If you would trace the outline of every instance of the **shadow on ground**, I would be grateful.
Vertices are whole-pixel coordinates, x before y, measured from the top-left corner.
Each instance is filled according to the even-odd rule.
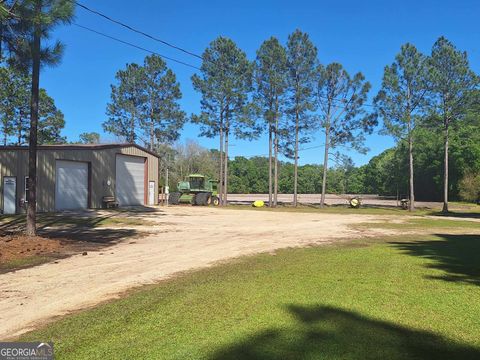
[[[291,305],[286,308],[294,317],[293,326],[268,329],[255,334],[220,350],[211,356],[211,360],[253,360],[328,359],[442,359],[480,359],[480,349],[459,344],[429,332],[416,330],[369,318],[353,312],[334,307],[324,306],[307,306]]]
[[[131,228],[101,228],[102,223],[107,222],[111,218],[128,216],[125,214],[119,214],[116,210],[103,215],[88,213],[57,213],[39,214],[37,217],[37,232],[39,236],[55,239],[60,239],[74,242],[78,241],[101,245],[102,244],[111,244],[126,238],[134,237],[143,233]],[[25,231],[25,215],[16,215],[5,219],[0,224],[0,236],[20,234]]]
[[[403,251],[407,254],[413,256],[417,256],[431,260],[426,266],[432,269],[442,270],[446,274],[435,276],[428,276],[432,279],[480,285],[480,235],[457,235],[437,234],[440,240],[433,240],[406,242],[392,242],[391,244]]]
[[[157,208],[159,207],[137,206],[133,206],[129,207],[122,207],[114,209],[108,210],[111,212],[120,216],[127,216],[132,215],[138,218],[157,216],[165,216],[167,215],[164,210]]]
[[[449,212],[445,213],[441,212],[431,212],[429,215],[441,217],[452,217],[456,218],[475,219],[480,219],[480,212],[473,212],[475,211],[469,212],[464,212],[457,211],[453,212]]]
[[[127,238],[132,238],[144,234],[134,229],[88,229],[84,227],[71,227],[67,229],[61,229],[47,230],[39,229],[38,234],[40,236],[47,237],[53,239],[61,239],[67,241],[88,243],[92,245],[111,245]]]

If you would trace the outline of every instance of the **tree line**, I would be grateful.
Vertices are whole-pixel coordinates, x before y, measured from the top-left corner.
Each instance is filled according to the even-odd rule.
[[[259,47],[255,61],[250,61],[245,54],[231,39],[220,37],[213,41],[202,55],[202,63],[199,74],[195,74],[191,77],[193,88],[201,94],[201,113],[191,115],[190,121],[200,126],[200,136],[219,138],[218,156],[219,168],[218,174],[221,203],[226,205],[229,183],[229,146],[231,138],[252,140],[258,138],[264,130],[268,132],[269,165],[268,182],[269,204],[276,204],[279,187],[279,155],[283,154],[294,161],[293,189],[295,205],[297,201],[299,146],[312,140],[314,130],[325,128],[325,148],[324,167],[327,172],[329,157],[339,155],[331,152],[339,147],[348,146],[365,153],[364,134],[372,132],[377,122],[376,117],[366,112],[364,106],[370,86],[361,73],[350,76],[341,65],[336,63],[324,66],[318,61],[317,50],[307,34],[298,30],[291,34],[285,47],[273,36]],[[156,121],[148,121],[151,112],[151,97],[159,92],[176,93],[174,97],[154,99],[160,106],[152,113],[159,114],[160,109],[177,107],[181,95],[173,73],[169,76],[163,75],[145,85],[146,65],[127,64],[125,69],[117,73],[116,84],[112,86],[111,102],[106,109],[110,119],[103,124],[105,130],[132,142],[139,140],[159,152],[161,147],[172,143],[178,136],[178,132],[186,120],[184,115],[177,111],[177,116],[170,114],[160,115]],[[326,177],[323,176],[322,193],[326,192]],[[162,71],[167,71],[162,61],[158,58]],[[145,63],[156,56],[146,57]],[[148,95],[150,87],[154,90]]]
[[[449,165],[451,142],[466,128],[478,133],[478,90],[480,79],[470,68],[467,54],[442,36],[433,45],[430,55],[421,54],[413,44],[402,45],[392,64],[385,67],[380,91],[373,98],[373,104],[366,104],[371,86],[361,72],[351,75],[338,63],[324,65],[319,62],[317,49],[306,33],[297,30],[289,36],[285,47],[274,36],[262,43],[254,60],[249,62],[245,53],[230,39],[222,37],[215,39],[204,52],[200,73],[192,77],[193,86],[202,96],[200,114],[192,115],[192,121],[200,125],[202,136],[219,137],[219,177],[224,204],[228,192],[229,138],[254,139],[265,129],[268,134],[268,183],[269,203],[275,207],[279,184],[279,152],[293,160],[293,183],[294,205],[297,205],[299,145],[311,141],[314,131],[321,129],[324,134],[324,144],[321,206],[323,206],[327,189],[329,160],[340,155],[347,149],[365,153],[368,149],[364,145],[366,134],[370,134],[381,119],[383,124],[382,132],[394,136],[400,150],[406,143],[408,158],[408,196],[410,211],[415,208],[415,189],[422,188],[415,183],[414,168],[421,174],[420,183],[438,184],[438,174],[428,174],[418,167],[422,158],[414,159],[418,155],[425,155],[422,142],[431,143],[429,134],[442,139],[443,159],[439,161],[442,166],[443,211],[447,212],[450,192],[458,193],[457,184],[453,188],[449,176],[452,171]],[[431,189],[424,192],[438,199]],[[427,154],[426,159],[434,159],[433,154]],[[398,173],[398,184],[402,176]]]
[[[409,166],[408,143],[399,143],[395,147],[385,150],[380,154],[371,158],[367,164],[357,167],[349,156],[336,157],[333,166],[327,170],[326,192],[336,194],[372,194],[401,199],[407,198],[409,190]],[[453,165],[450,170],[450,195],[453,200],[478,201],[480,193],[480,132],[474,130],[480,126],[480,117],[478,116],[471,126],[460,125],[462,130],[456,131],[451,142],[451,160]],[[419,194],[418,201],[442,201],[443,187],[442,165],[443,155],[443,139],[438,133],[424,130],[416,133],[418,148],[416,157],[418,179],[415,183],[415,191]],[[195,141],[189,140],[168,149],[168,157],[165,152],[164,158],[170,159],[168,163],[172,190],[175,190],[175,184],[191,173],[201,173],[216,179],[219,159],[218,150],[204,148]],[[268,193],[268,182],[269,160],[267,156],[255,156],[248,158],[240,156],[229,159],[230,175],[229,193]],[[316,164],[307,164],[298,166],[298,193],[322,194],[324,165]],[[293,194],[294,163],[287,161],[278,161],[279,175],[278,192]],[[166,161],[161,161],[163,175],[166,169]]]

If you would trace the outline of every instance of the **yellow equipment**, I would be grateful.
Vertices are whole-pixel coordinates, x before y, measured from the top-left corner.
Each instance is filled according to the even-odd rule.
[[[252,205],[254,207],[263,207],[265,205],[264,201],[260,200],[257,200],[253,202]]]

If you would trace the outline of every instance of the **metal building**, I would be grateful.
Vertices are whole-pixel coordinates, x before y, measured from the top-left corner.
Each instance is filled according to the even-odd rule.
[[[103,208],[105,197],[114,197],[119,206],[152,205],[158,205],[158,156],[151,152],[135,144],[110,144],[106,145],[46,145],[38,147],[37,164],[37,211],[44,212],[93,208]],[[25,204],[28,199],[28,146],[0,146],[0,213],[9,214],[24,212]]]

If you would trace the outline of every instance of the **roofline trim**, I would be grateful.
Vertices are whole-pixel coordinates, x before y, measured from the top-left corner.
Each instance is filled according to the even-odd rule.
[[[38,145],[37,148],[39,150],[56,150],[60,149],[67,150],[86,150],[84,149],[99,150],[117,148],[134,147],[155,157],[160,158],[159,155],[139,145],[134,143],[123,143],[121,144],[69,144],[47,145]],[[28,150],[30,146],[0,146],[0,151]]]

